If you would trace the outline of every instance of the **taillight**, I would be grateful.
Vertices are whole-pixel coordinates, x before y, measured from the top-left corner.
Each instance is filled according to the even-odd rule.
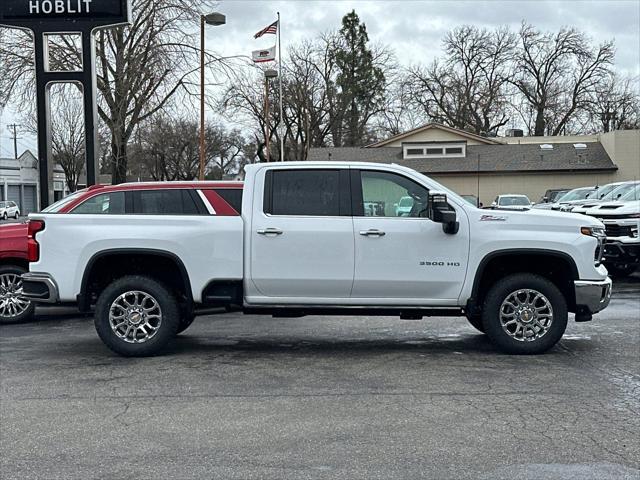
[[[45,229],[45,223],[40,220],[29,220],[28,225],[27,252],[27,260],[30,262],[37,262],[39,259],[39,245],[35,238],[36,234],[41,231]]]

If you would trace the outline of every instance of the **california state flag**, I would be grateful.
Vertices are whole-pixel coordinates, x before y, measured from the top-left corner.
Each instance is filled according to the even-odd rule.
[[[255,63],[267,62],[275,60],[276,51],[276,47],[275,45],[267,49],[264,49],[252,51],[252,58]]]

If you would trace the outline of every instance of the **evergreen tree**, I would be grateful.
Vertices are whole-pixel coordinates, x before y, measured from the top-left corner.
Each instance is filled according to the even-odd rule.
[[[374,115],[378,113],[383,103],[386,82],[383,69],[376,64],[373,50],[367,46],[369,41],[365,23],[361,23],[358,16],[354,10],[343,17],[335,51],[335,62],[339,72],[336,81],[338,89],[337,95],[338,111],[339,118],[334,123],[333,139],[335,146],[360,146],[366,141],[367,133],[366,129],[369,121]]]

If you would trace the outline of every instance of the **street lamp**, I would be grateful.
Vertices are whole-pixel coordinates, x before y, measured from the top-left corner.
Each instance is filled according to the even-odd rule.
[[[268,88],[269,80],[277,78],[278,74],[276,70],[272,69],[268,69],[264,71],[265,79],[265,135],[266,157],[266,161],[269,162],[270,160],[270,140],[269,117],[269,111]]]
[[[200,67],[200,114],[199,165],[199,180],[204,180],[205,170],[205,132],[204,91],[205,73],[204,75],[205,61],[205,24],[216,26],[224,25],[226,21],[225,15],[217,12],[214,12],[207,15],[200,15],[200,34],[201,38]]]

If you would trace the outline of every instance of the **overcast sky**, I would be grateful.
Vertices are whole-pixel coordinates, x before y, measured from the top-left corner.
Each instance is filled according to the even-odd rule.
[[[328,31],[339,29],[342,16],[353,8],[366,24],[370,40],[388,45],[394,51],[400,64],[428,63],[441,52],[441,41],[445,33],[456,26],[466,24],[490,28],[509,24],[515,31],[523,20],[543,30],[556,31],[564,25],[576,26],[598,43],[614,38],[617,47],[616,68],[623,73],[640,77],[640,0],[562,1],[418,1],[408,0],[366,1],[273,1],[221,0],[217,10],[227,15],[227,25],[207,28],[207,48],[224,56],[250,55],[251,51],[273,45],[276,36],[267,35],[257,40],[252,35],[276,19],[276,12],[281,12],[283,50],[290,43]],[[4,156],[10,155],[13,148],[6,125],[13,122],[14,116],[10,107],[0,118],[0,153]],[[33,147],[35,141],[24,134],[18,149]]]

